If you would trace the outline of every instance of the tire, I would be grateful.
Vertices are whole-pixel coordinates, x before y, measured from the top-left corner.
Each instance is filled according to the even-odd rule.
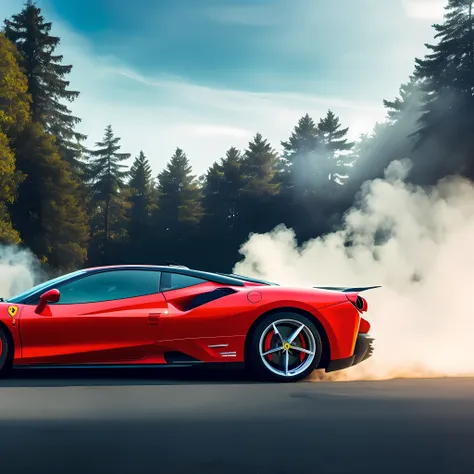
[[[300,314],[289,311],[280,311],[268,314],[261,319],[249,337],[245,359],[246,367],[258,380],[265,380],[277,382],[296,382],[309,376],[319,365],[322,355],[322,341],[319,331],[310,319]],[[290,346],[287,345],[297,329],[301,332],[291,341]],[[278,350],[282,345],[286,345],[284,349]],[[279,332],[274,332],[274,324]],[[268,351],[272,351],[272,353],[265,355]],[[288,359],[288,366],[285,365]]]
[[[8,376],[12,367],[13,357],[13,346],[10,341],[9,337],[4,329],[0,327],[0,378],[4,378]]]

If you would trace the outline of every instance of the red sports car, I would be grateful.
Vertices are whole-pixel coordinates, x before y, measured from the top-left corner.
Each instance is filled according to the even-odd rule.
[[[167,365],[182,366],[210,363],[242,363],[258,377],[278,381],[296,381],[304,378],[317,368],[327,372],[348,368],[363,361],[372,354],[372,339],[368,334],[371,324],[361,316],[367,309],[367,302],[358,293],[371,288],[292,288],[238,275],[205,272],[174,265],[158,266],[128,265],[84,269],[45,282],[21,294],[0,303],[0,374],[6,375],[12,367],[118,367]]]

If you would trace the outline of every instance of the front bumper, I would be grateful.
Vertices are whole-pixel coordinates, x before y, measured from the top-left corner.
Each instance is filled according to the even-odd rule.
[[[353,356],[347,358],[334,360],[330,361],[326,369],[326,372],[331,372],[348,368],[356,365],[364,361],[368,358],[372,356],[373,352],[373,344],[374,339],[365,333],[359,333],[356,342]]]

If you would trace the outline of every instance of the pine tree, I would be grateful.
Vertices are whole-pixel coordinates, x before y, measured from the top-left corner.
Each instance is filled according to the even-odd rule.
[[[177,148],[174,154],[163,171],[158,176],[157,194],[158,198],[158,208],[152,215],[153,231],[150,235],[150,246],[157,249],[155,257],[161,261],[165,260],[192,263],[193,259],[199,259],[194,246],[190,246],[188,242],[196,243],[200,221],[203,213],[202,204],[202,194],[199,182],[192,173],[192,168],[186,155],[182,149]]]
[[[325,120],[321,120],[318,124],[307,114],[300,118],[290,136],[288,141],[281,142],[283,149],[283,159],[285,166],[283,174],[285,178],[278,201],[279,212],[283,217],[280,221],[293,228],[301,241],[307,240],[329,230],[330,220],[335,211],[340,193],[334,193],[335,185],[333,175],[337,176],[338,166],[335,149],[348,145],[344,138],[346,130],[340,130],[339,122],[330,112]]]
[[[27,92],[27,79],[18,64],[19,55],[15,47],[4,35],[0,33],[0,243],[9,244],[17,244],[21,242],[19,233],[13,226],[8,206],[13,204],[17,196],[18,187],[25,177],[16,167],[16,160],[9,139],[18,135],[30,119],[30,98]]]
[[[438,43],[433,45],[426,45],[430,52],[422,59],[416,59],[415,77],[423,82],[422,89],[425,93],[417,145],[418,149],[425,145],[430,145],[433,153],[431,167],[442,167],[442,176],[451,173],[461,173],[474,178],[474,161],[472,153],[474,146],[474,136],[471,125],[474,121],[474,0],[449,0],[443,23],[433,25]]]
[[[281,143],[284,150],[284,157],[293,164],[294,159],[299,158],[301,155],[315,153],[321,146],[318,129],[313,119],[306,113],[298,122],[290,136],[289,140]]]
[[[239,257],[237,250],[241,244],[240,237],[242,229],[246,227],[241,220],[241,191],[245,183],[241,171],[243,158],[241,153],[235,146],[227,150],[225,156],[211,166],[206,173],[203,185],[203,200],[204,214],[200,230],[203,247],[213,248],[213,252],[208,255],[207,264],[208,268],[213,268],[219,271],[227,271]]]
[[[32,97],[32,120],[40,123],[46,131],[56,136],[61,156],[70,162],[74,168],[82,169],[82,163],[79,158],[82,151],[81,141],[85,140],[86,136],[75,131],[75,127],[81,120],[71,114],[71,110],[64,104],[64,100],[72,102],[79,96],[79,92],[68,90],[69,82],[64,78],[71,72],[72,66],[62,64],[63,56],[54,53],[60,42],[60,38],[51,35],[52,22],[46,22],[39,9],[32,1],[28,0],[19,14],[13,15],[11,19],[5,19],[5,34],[16,46],[21,54],[21,64],[28,79],[28,90]]]
[[[281,188],[279,169],[280,164],[278,155],[271,145],[261,134],[257,133],[248,145],[244,153],[240,170],[242,182],[242,187],[239,198],[239,222],[243,224],[236,235],[243,241],[248,236],[248,232],[265,232],[270,230],[276,219],[275,214],[280,209],[275,205]]]
[[[132,188],[136,190],[138,194],[147,194],[150,192],[152,181],[152,171],[148,160],[143,151],[140,151],[139,156],[135,160],[130,170],[130,179],[129,184]]]
[[[323,156],[324,148],[321,140],[320,133],[316,124],[309,114],[305,114],[298,122],[290,136],[288,141],[282,141],[281,144],[283,148],[283,167],[282,174],[284,178],[284,186],[288,193],[291,189],[292,195],[300,197],[308,196],[313,194],[315,190],[329,179],[328,174],[322,170],[321,156]]]
[[[318,129],[313,119],[306,113],[298,122],[290,136],[289,140],[281,142],[284,152],[284,157],[289,161],[291,165],[296,165],[296,161],[305,159],[309,155],[316,152],[321,148],[321,144]]]
[[[423,96],[421,89],[421,81],[411,75],[408,82],[401,85],[399,89],[399,96],[391,100],[382,100],[386,111],[386,120],[376,124],[371,132],[360,137],[353,150],[354,164],[345,187],[347,192],[345,198],[347,207],[351,205],[363,182],[385,177],[386,169],[392,161],[404,158],[415,158],[414,149],[415,140],[412,132],[417,129],[418,121],[421,115],[420,109]]]
[[[258,132],[249,144],[242,161],[241,172],[245,181],[243,191],[251,194],[255,196],[268,196],[277,194],[281,185],[277,180],[279,159],[278,161],[278,155],[267,140]]]
[[[328,161],[322,166],[327,166],[329,173],[329,180],[340,184],[347,180],[348,167],[353,164],[353,159],[347,152],[353,149],[355,142],[349,142],[346,138],[349,128],[341,128],[340,120],[330,109],[326,116],[320,120],[318,127],[320,139],[325,148],[324,158]]]
[[[424,79],[425,89],[429,96],[426,106],[426,112],[432,112],[430,105],[439,98],[440,93],[456,92],[456,97],[472,101],[474,92],[474,0],[449,0],[444,18],[444,23],[432,25],[436,32],[435,38],[439,40],[438,44],[425,46],[433,53],[426,55],[424,59],[416,59],[415,78]]]
[[[126,199],[123,193],[125,186],[124,180],[130,174],[123,162],[129,159],[131,155],[127,153],[120,153],[121,146],[119,137],[115,137],[111,125],[108,125],[105,130],[103,140],[96,143],[96,150],[90,151],[89,165],[86,176],[91,189],[92,221],[92,233],[94,237],[94,244],[100,247],[99,254],[104,257],[110,239],[124,236],[123,232],[126,215]]]
[[[135,243],[143,237],[148,231],[150,224],[150,216],[153,210],[153,194],[152,171],[148,160],[141,150],[139,155],[135,160],[131,168],[129,184],[130,190],[130,199],[131,205],[129,215],[129,237],[131,242]]]
[[[282,141],[283,153],[280,166],[282,181],[282,187],[280,195],[277,200],[277,204],[281,217],[279,221],[294,229],[297,234],[311,236],[311,231],[304,231],[305,227],[314,228],[314,224],[310,222],[315,210],[319,204],[319,200],[315,196],[317,191],[323,188],[328,181],[328,174],[323,171],[323,164],[324,148],[317,125],[309,114],[305,114],[298,121],[287,141]]]
[[[28,93],[28,83],[25,75],[19,65],[20,56],[14,45],[2,34],[0,34],[0,130],[11,136],[22,129],[30,120],[30,109],[31,97]]]
[[[15,200],[18,186],[25,177],[16,171],[16,162],[14,154],[10,147],[7,136],[0,130],[0,243],[5,244],[17,244],[21,241],[19,233],[13,226],[8,208]]]
[[[196,177],[192,173],[192,168],[186,155],[182,149],[177,148],[174,154],[165,168],[158,176],[159,212],[161,223],[167,231],[181,223],[197,224],[202,216],[201,193]]]
[[[12,206],[12,216],[15,227],[19,230],[25,244],[29,248],[37,255],[40,260],[54,268],[67,270],[79,267],[85,261],[89,236],[87,213],[79,204],[78,182],[71,171],[68,163],[61,159],[53,136],[44,132],[40,124],[32,123],[26,127],[15,142],[15,149],[18,168],[27,176],[19,188],[18,199]]]
[[[242,156],[239,150],[232,146],[226,153],[225,158],[221,158],[220,162],[214,163],[207,172],[204,187],[204,206],[206,216],[219,223],[223,230],[229,230],[235,227],[238,216],[238,203],[241,190],[244,184],[241,168],[242,166]]]
[[[394,124],[402,120],[405,120],[414,117],[416,121],[419,119],[422,93],[420,93],[421,83],[413,76],[411,76],[409,81],[401,85],[399,89],[399,97],[397,97],[393,100],[383,100],[384,107],[387,109],[387,118],[390,124]]]

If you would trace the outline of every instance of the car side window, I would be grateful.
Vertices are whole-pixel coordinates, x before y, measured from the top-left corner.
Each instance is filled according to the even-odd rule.
[[[60,299],[57,305],[70,304],[92,303],[117,300],[154,294],[159,292],[160,272],[148,270],[113,270],[93,274],[72,282],[66,283],[57,287],[60,292]]]
[[[180,289],[200,284],[206,282],[206,280],[194,277],[187,275],[176,273],[166,272],[162,273],[160,290],[163,292],[173,290]]]

